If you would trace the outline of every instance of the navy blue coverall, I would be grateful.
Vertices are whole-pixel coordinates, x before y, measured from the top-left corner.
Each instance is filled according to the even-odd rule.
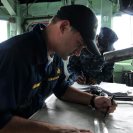
[[[47,53],[46,39],[42,36],[42,27],[41,29],[39,24],[31,31],[14,37],[0,44],[0,128],[3,128],[11,118],[15,115],[27,118],[33,114],[35,112],[42,107],[45,98],[51,94],[52,93],[53,93],[59,98],[63,95],[68,87],[68,82],[65,81],[64,68],[63,63],[61,59],[58,55],[54,55],[54,58],[52,63],[47,67],[48,62]]]

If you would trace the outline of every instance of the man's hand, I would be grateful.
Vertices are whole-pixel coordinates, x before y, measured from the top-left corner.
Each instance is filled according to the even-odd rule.
[[[112,113],[116,110],[117,104],[113,99],[112,104],[112,105],[109,109],[108,113]]]
[[[91,130],[83,129],[79,129],[74,127],[66,126],[54,126],[49,130],[51,130],[50,133],[94,133],[90,131]]]
[[[78,76],[77,80],[76,80],[78,84],[86,84],[86,77],[82,75],[83,76]]]
[[[113,113],[115,110],[117,106],[117,105],[115,101],[112,102],[110,97],[98,96],[94,99],[94,101],[96,109],[100,110],[102,112],[106,112],[109,107],[108,113]]]
[[[86,84],[93,85],[97,83],[95,79],[91,78],[87,78],[86,80],[86,77],[82,75],[83,76],[78,76],[77,80],[76,80],[78,84]]]
[[[85,129],[80,129],[73,127],[68,126],[56,125],[48,123],[37,121],[35,121],[27,119],[22,118],[17,116],[13,116],[11,120],[7,123],[7,125],[0,130],[0,133],[93,133],[92,131]]]
[[[97,81],[95,79],[91,78],[87,78],[86,80],[86,84],[92,85],[97,84]]]

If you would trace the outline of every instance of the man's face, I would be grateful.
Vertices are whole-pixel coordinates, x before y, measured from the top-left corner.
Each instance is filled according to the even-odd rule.
[[[70,29],[65,31],[63,35],[61,40],[62,42],[60,49],[60,56],[63,58],[67,58],[67,56],[69,56],[74,55],[79,56],[81,51],[83,48],[84,46],[85,48],[83,41],[83,40],[79,32],[70,27]]]
[[[109,43],[108,39],[102,39],[100,43],[99,41],[99,49],[101,53],[107,52],[113,50],[113,47],[111,43]]]

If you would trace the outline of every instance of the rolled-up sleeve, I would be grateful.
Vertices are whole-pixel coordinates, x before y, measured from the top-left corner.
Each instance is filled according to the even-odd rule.
[[[4,113],[0,112],[0,129],[2,129],[12,117],[12,114],[9,112],[2,112]]]
[[[53,91],[55,95],[59,98],[61,98],[64,94],[69,86],[69,82],[68,81],[64,81],[66,80],[62,78],[61,80],[61,76],[59,80],[58,81],[58,82],[55,87]]]

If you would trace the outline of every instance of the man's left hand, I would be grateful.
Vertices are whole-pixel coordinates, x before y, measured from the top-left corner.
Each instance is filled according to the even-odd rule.
[[[94,100],[95,105],[96,109],[97,109],[102,112],[107,112],[108,109],[108,113],[113,113],[115,110],[117,106],[117,104],[114,100],[113,103],[110,97],[101,96],[97,96]]]

